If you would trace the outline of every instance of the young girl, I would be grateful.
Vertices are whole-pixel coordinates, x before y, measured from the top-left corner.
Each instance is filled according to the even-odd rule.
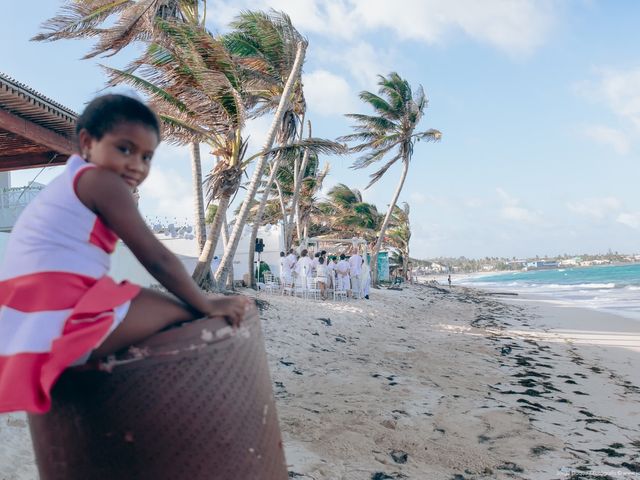
[[[0,271],[0,412],[23,410],[39,413],[50,409],[50,389],[64,369],[117,351],[141,340],[172,324],[207,316],[225,316],[235,327],[251,307],[247,297],[207,297],[201,292],[178,259],[160,243],[147,227],[136,206],[133,193],[148,175],[153,154],[160,140],[160,129],[157,117],[147,106],[132,98],[121,95],[105,95],[92,101],[78,120],[76,130],[80,155],[70,156],[63,173],[52,181],[27,207],[16,223],[9,239]],[[116,283],[108,276],[110,257],[118,238],[122,239],[148,271],[176,298],[126,282]]]

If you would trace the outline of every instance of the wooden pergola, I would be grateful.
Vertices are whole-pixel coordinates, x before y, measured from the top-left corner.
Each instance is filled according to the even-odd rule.
[[[5,75],[0,72],[0,172],[14,170],[64,164],[73,151],[73,139],[77,117],[76,113]]]

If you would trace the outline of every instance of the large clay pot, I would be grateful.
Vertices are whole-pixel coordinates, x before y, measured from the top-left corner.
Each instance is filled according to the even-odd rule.
[[[259,317],[245,318],[241,328],[234,332],[222,319],[203,319],[157,334],[126,353],[82,368],[68,369],[54,386],[52,409],[44,415],[29,415],[29,422],[41,480],[187,479],[192,480],[283,480],[288,477]]]

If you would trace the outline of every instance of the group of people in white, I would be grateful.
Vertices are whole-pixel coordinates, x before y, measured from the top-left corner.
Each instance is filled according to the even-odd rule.
[[[354,249],[348,257],[343,253],[339,255],[327,255],[327,251],[316,252],[312,258],[307,249],[302,250],[298,256],[293,248],[288,253],[280,252],[280,280],[282,285],[301,285],[304,290],[311,281],[317,284],[322,299],[327,299],[331,291],[346,292],[346,297],[369,299],[370,287],[370,269],[360,254]]]

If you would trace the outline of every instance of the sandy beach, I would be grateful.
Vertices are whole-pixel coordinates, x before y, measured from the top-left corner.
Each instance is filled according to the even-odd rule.
[[[265,336],[291,479],[322,479],[495,479],[640,478],[640,323],[606,314],[528,303],[461,287],[450,289],[413,285],[400,290],[374,290],[370,301],[324,302],[259,293]],[[24,415],[0,416],[0,480],[37,479]]]

